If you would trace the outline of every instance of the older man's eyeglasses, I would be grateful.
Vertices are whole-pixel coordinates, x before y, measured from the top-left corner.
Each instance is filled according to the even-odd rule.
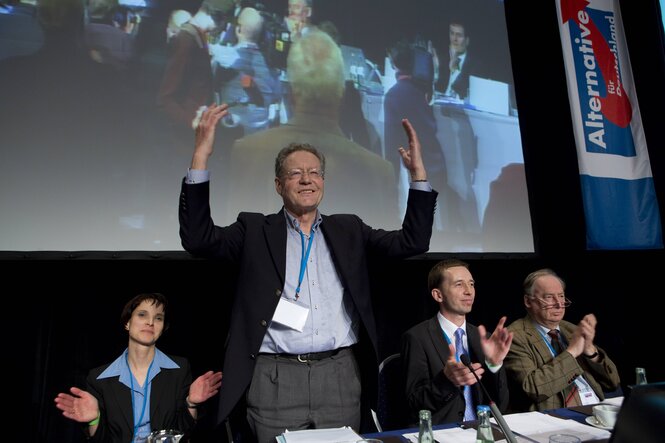
[[[530,297],[537,300],[540,305],[540,308],[544,310],[558,307],[562,307],[567,308],[572,304],[572,301],[562,294],[558,295],[550,294],[546,294],[538,296],[532,295]]]
[[[322,170],[315,168],[306,170],[300,169],[292,169],[285,172],[285,177],[290,180],[296,180],[298,181],[307,176],[312,180],[318,180],[324,178],[324,174]]]

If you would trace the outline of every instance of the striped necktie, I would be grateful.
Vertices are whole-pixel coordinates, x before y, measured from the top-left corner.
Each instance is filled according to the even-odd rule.
[[[577,386],[574,381],[564,389],[564,407],[576,406],[580,406],[582,404]],[[551,344],[557,356],[565,349],[560,339],[560,334],[557,329],[553,329],[547,332],[551,339]]]
[[[465,409],[464,416],[464,421],[470,421],[476,419],[474,408],[473,398],[472,397],[471,386],[467,385],[464,388]],[[457,361],[460,361],[460,356],[467,353],[464,347],[463,339],[465,332],[462,328],[458,328],[455,332],[455,343],[456,357]]]

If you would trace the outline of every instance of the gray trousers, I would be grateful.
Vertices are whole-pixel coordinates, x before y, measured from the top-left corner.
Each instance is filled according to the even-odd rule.
[[[347,348],[342,350],[336,355],[322,360],[303,363],[297,360],[263,353],[258,356],[251,384],[247,396],[247,421],[259,443],[275,443],[275,438],[287,429],[291,431],[295,430],[349,426],[358,432],[361,417],[360,402],[361,390],[359,369],[352,350]]]

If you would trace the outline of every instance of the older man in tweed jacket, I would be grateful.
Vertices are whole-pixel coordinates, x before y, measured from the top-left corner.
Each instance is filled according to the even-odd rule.
[[[589,313],[576,325],[564,320],[565,308],[571,303],[565,296],[565,282],[550,269],[542,269],[529,274],[524,282],[524,302],[528,315],[512,323],[508,329],[514,333],[511,347],[504,361],[510,385],[510,410],[516,412],[551,409],[599,402],[604,399],[603,391],[615,390],[620,382],[617,368],[604,351],[594,344],[596,317]]]

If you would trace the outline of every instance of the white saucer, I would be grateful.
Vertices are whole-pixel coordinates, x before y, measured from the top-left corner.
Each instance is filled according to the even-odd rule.
[[[594,427],[610,431],[614,428],[610,427],[607,427],[603,425],[592,415],[593,416],[590,416],[586,417],[585,422]]]

